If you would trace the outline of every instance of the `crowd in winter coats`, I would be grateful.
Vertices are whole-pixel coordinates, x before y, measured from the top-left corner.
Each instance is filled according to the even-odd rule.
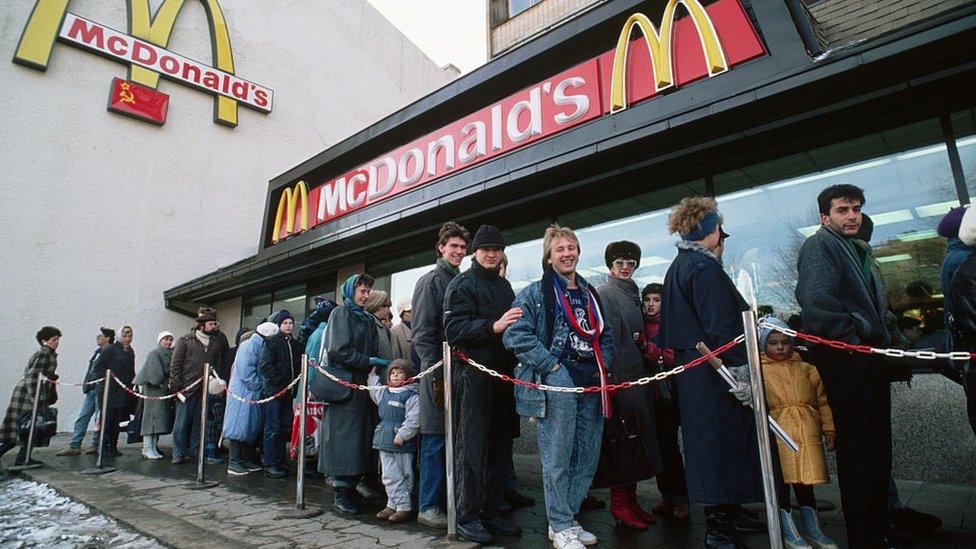
[[[609,277],[596,287],[576,271],[581,246],[571,229],[553,224],[543,238],[543,276],[516,294],[505,277],[505,239],[496,227],[484,224],[473,237],[459,224],[447,222],[438,233],[436,266],[418,280],[411,300],[397,305],[400,322],[392,326],[392,303],[365,272],[352,275],[340,286],[338,303],[321,298],[300,327],[288,310],[276,311],[252,331],[242,327],[232,349],[211,308],[200,308],[195,329],[178,337],[163,331],[136,375],[131,328],[124,327],[116,343],[113,330],[101,329],[87,375],[86,400],[66,455],[79,453],[85,430],[102,396],[91,389],[110,369],[115,379],[107,393],[103,453],[118,456],[119,425],[137,411],[146,459],[160,459],[159,436],[173,432],[173,463],[188,463],[198,450],[200,414],[208,414],[205,456],[218,464],[221,439],[229,446],[228,473],[237,476],[259,471],[272,478],[285,477],[293,466],[287,457],[303,353],[309,358],[308,398],[327,409],[313,437],[318,440],[317,470],[330,484],[336,511],[356,515],[368,501],[386,501],[377,517],[395,523],[412,518],[433,527],[446,526],[445,405],[450,400],[454,422],[454,469],[458,534],[478,544],[522,533],[505,515],[513,508],[535,503],[515,490],[512,445],[520,430],[519,415],[536,422],[549,535],[555,547],[581,548],[598,540],[577,521],[580,512],[596,505],[589,489],[611,487],[610,514],[623,528],[646,529],[659,519],[688,520],[690,502],[704,505],[706,547],[742,547],[735,530],[750,522],[741,505],[764,500],[748,361],[742,345],[720,353],[727,380],[708,367],[693,368],[648,387],[610,393],[596,388],[637,380],[692,361],[742,334],[742,313],[750,308],[721,265],[726,234],[714,199],[684,199],[671,213],[668,230],[678,235],[677,254],[662,283],[639,288],[633,278],[640,265],[640,247],[629,241],[612,242],[604,251]],[[901,506],[891,475],[889,367],[879,356],[847,353],[827,346],[798,346],[781,320],[766,318],[760,338],[768,411],[799,447],[794,453],[781,439],[773,447],[783,538],[789,547],[837,547],[820,529],[812,486],[829,482],[824,451],[835,451],[848,543],[854,547],[883,547],[894,521],[930,529],[939,521]],[[870,245],[869,220],[860,211],[866,199],[858,187],[838,184],[817,197],[823,227],[807,239],[799,253],[796,298],[801,310],[790,324],[809,333],[855,345],[887,346],[910,340],[911,322],[891,312]],[[976,212],[958,207],[938,225],[948,244],[942,271],[946,336],[936,348],[976,351]],[[37,334],[39,346],[17,387],[0,431],[0,454],[18,445],[19,421],[31,407],[37,374],[56,380],[58,330],[47,326]],[[944,371],[966,388],[969,417],[976,433],[976,370],[967,363]],[[662,497],[648,513],[638,502],[636,483],[655,477]],[[433,368],[419,380],[413,376],[442,362],[444,342],[458,352],[447,398],[443,368]],[[178,401],[147,400],[136,409],[129,387],[151,397],[179,393]],[[518,380],[514,385],[483,374],[476,364]],[[332,378],[374,387],[365,392],[332,382]],[[57,399],[52,385],[42,393],[42,407]],[[471,267],[462,272],[459,265],[472,252]],[[199,382],[208,365],[216,378]],[[204,410],[201,397],[205,390],[211,396]]]

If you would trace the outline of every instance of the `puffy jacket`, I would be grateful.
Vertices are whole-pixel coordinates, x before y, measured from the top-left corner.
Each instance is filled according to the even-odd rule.
[[[563,353],[570,329],[562,315],[557,312],[551,276],[560,276],[548,268],[540,281],[534,282],[519,292],[513,305],[521,308],[523,313],[519,320],[505,331],[502,338],[505,347],[514,353],[519,361],[514,372],[516,378],[525,381],[541,383]],[[521,415],[531,417],[545,417],[546,393],[517,385],[515,391],[517,412]],[[600,348],[605,364],[611,364],[613,353],[613,329],[607,324],[600,338]],[[585,289],[590,284],[577,273],[576,278],[579,287]]]
[[[488,270],[472,260],[472,266],[466,271],[453,279],[447,288],[444,303],[444,321],[446,338],[452,346],[461,349],[475,361],[509,375],[513,372],[516,361],[514,354],[504,347],[501,334],[493,333],[493,323],[512,307],[515,297],[510,283],[496,272]]]
[[[278,326],[270,321],[259,325],[252,336],[239,344],[237,354],[231,371],[228,392],[245,399],[255,400],[260,398],[264,387],[264,379],[258,371],[258,365],[265,339],[278,333]],[[244,442],[254,442],[260,432],[263,419],[262,406],[256,406],[243,403],[229,395],[226,406],[223,427],[223,438]]]
[[[291,383],[299,374],[301,367],[301,359],[304,349],[297,340],[290,336],[280,332],[275,335],[267,338],[263,344],[258,369],[265,381],[262,393],[262,398],[266,398],[279,392]]]

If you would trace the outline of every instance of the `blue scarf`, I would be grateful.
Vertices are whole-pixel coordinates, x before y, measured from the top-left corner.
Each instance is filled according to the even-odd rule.
[[[361,274],[353,274],[344,282],[341,288],[343,299],[343,304],[353,312],[358,317],[364,320],[368,318],[365,310],[354,301],[355,289]]]

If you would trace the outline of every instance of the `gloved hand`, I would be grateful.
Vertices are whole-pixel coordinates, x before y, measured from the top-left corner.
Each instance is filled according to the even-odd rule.
[[[732,374],[733,378],[736,382],[737,387],[728,390],[744,407],[751,407],[753,403],[753,398],[751,386],[749,367],[748,365],[728,367],[728,369]]]
[[[369,365],[372,366],[385,367],[389,365],[391,361],[387,359],[379,357],[370,357],[369,361]]]
[[[444,408],[444,383],[443,379],[438,379],[432,381],[432,394],[434,405],[439,408]]]

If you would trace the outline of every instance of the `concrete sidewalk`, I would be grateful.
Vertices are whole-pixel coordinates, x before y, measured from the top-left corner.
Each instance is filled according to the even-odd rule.
[[[141,459],[137,445],[122,447],[123,457],[105,461],[119,470],[99,477],[78,473],[94,465],[94,456],[55,457],[54,452],[66,444],[67,438],[59,435],[50,448],[37,449],[34,457],[46,463],[44,468],[23,472],[24,477],[47,484],[64,495],[86,504],[167,545],[177,547],[320,547],[341,545],[345,548],[368,547],[428,547],[442,541],[446,533],[411,522],[395,526],[372,516],[382,505],[350,518],[331,511],[331,492],[320,477],[307,477],[306,495],[308,503],[325,509],[323,516],[302,520],[277,520],[277,512],[294,506],[295,477],[278,480],[268,479],[259,473],[228,478],[225,466],[207,466],[207,476],[221,483],[215,488],[199,491],[186,490],[185,486],[195,480],[196,464],[173,466],[168,459],[152,462]],[[976,488],[906,481],[899,484],[903,501],[914,508],[941,516],[945,527],[916,541],[916,547],[976,547]],[[600,538],[602,547],[701,547],[704,529],[700,509],[695,508],[690,523],[660,522],[642,533],[616,528],[607,510],[588,512],[581,517],[581,523]],[[520,491],[536,498],[536,506],[514,512],[510,518],[525,529],[522,539],[499,539],[499,547],[547,547],[545,514],[542,498],[538,455],[517,455],[516,460]],[[844,539],[843,521],[839,509],[821,514],[826,532],[840,542]],[[654,482],[643,482],[640,491],[641,503],[648,508],[659,498]],[[817,498],[840,504],[835,484],[818,487]],[[743,539],[752,547],[768,547],[766,533],[749,533]],[[606,490],[595,492],[602,500],[610,500]],[[12,465],[13,452],[4,458],[4,466]]]

